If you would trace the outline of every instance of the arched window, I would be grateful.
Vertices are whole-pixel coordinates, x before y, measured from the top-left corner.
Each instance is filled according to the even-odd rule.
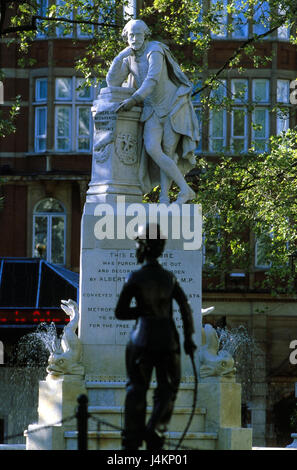
[[[52,263],[61,265],[65,264],[66,211],[60,202],[53,198],[48,198],[39,202],[35,207],[33,215],[33,256],[42,258]]]

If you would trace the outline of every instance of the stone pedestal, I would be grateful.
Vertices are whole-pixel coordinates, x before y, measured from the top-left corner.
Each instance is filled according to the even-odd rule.
[[[135,90],[130,88],[118,87],[109,87],[103,88],[93,106],[94,122],[94,139],[92,169],[91,181],[87,193],[87,202],[114,202],[117,195],[124,195],[129,202],[141,202],[142,194],[138,177],[140,157],[142,148],[142,125],[139,120],[142,108],[134,107],[128,112],[116,112],[120,102],[130,97]]]
[[[112,381],[126,381],[125,358],[125,347],[134,321],[116,321],[114,314],[118,296],[129,273],[138,268],[135,256],[135,239],[139,227],[149,222],[161,222],[161,230],[167,232],[168,240],[164,254],[160,260],[165,268],[175,273],[186,293],[193,308],[196,331],[196,343],[200,344],[201,328],[201,310],[202,222],[201,207],[196,205],[158,205],[142,204],[142,193],[139,181],[139,170],[142,148],[142,125],[140,121],[141,108],[135,107],[130,111],[117,113],[118,104],[133,94],[134,89],[119,87],[109,87],[101,90],[93,109],[95,128],[92,169],[92,174],[81,224],[80,306],[79,336],[83,347],[83,361],[86,371],[87,380]],[[184,375],[193,375],[190,361],[185,358]],[[176,312],[179,330],[181,330],[181,322]]]
[[[76,409],[78,405],[77,400],[78,396],[82,394],[86,394],[85,381],[81,376],[65,375],[65,376],[54,378],[51,376],[47,376],[46,380],[39,383],[38,421],[38,423],[29,425],[27,431],[25,431],[26,441],[26,450],[65,450],[65,437],[64,435],[66,430],[76,428],[76,418],[75,420]]]
[[[230,379],[222,377],[211,377],[200,379],[198,390],[198,407],[205,407],[207,410],[205,424],[205,432],[215,432],[218,434],[217,449],[240,450],[251,450],[252,446],[252,429],[241,428],[241,385],[235,382],[234,378]]]
[[[134,226],[136,236],[138,223],[151,221],[153,214],[157,215],[159,209],[159,219],[168,223],[168,239],[164,253],[160,260],[161,264],[176,275],[192,306],[195,326],[195,341],[199,346],[201,335],[201,268],[202,264],[201,241],[201,229],[202,225],[201,208],[197,205],[187,205],[187,209],[179,206],[175,207],[145,204],[97,204],[86,203],[82,220],[80,283],[80,315],[79,336],[83,349],[83,362],[86,372],[87,380],[112,381],[126,381],[125,349],[134,321],[119,321],[115,319],[114,312],[119,294],[126,278],[131,271],[139,268],[135,256],[135,244],[132,228]],[[183,376],[193,375],[191,361],[183,353]],[[174,314],[178,329],[181,333],[181,340],[183,344],[182,324],[177,305],[174,305]],[[192,224],[192,246],[190,240],[185,238],[187,226]],[[102,222],[105,216],[101,210],[104,206],[111,218],[106,218],[106,227]],[[111,237],[112,233],[107,227],[113,220],[114,238]]]

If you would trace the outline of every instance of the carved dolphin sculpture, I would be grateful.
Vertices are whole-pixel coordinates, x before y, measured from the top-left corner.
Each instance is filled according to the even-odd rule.
[[[70,322],[65,326],[62,337],[60,346],[49,355],[47,371],[49,375],[63,375],[67,374],[84,375],[84,369],[80,362],[82,349],[80,341],[76,334],[79,318],[79,311],[77,303],[70,299],[68,301],[64,300],[61,301],[61,307],[70,318]]]
[[[219,350],[219,339],[216,330],[210,324],[206,324],[202,329],[202,345],[199,352],[200,368],[200,377],[219,376],[234,376],[236,369],[234,366],[234,360],[228,351]],[[213,311],[215,307],[209,307],[201,310],[203,316],[204,316]]]

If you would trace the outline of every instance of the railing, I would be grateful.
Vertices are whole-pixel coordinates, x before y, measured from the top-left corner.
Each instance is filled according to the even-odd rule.
[[[78,405],[75,414],[57,422],[43,426],[39,426],[34,429],[26,430],[27,435],[35,433],[48,428],[66,423],[76,418],[77,428],[77,451],[84,451],[88,450],[88,420],[91,419],[97,423],[97,439],[101,438],[100,437],[100,426],[103,425],[112,429],[116,431],[122,432],[124,430],[122,428],[99,418],[97,418],[89,414],[88,409],[88,397],[82,393],[77,399]],[[4,436],[4,441],[7,442],[18,437],[23,437],[23,432],[22,433]],[[168,440],[165,440],[165,445],[169,448],[175,448],[177,444],[174,444]],[[200,450],[196,448],[191,448],[180,444],[179,449],[184,450]]]

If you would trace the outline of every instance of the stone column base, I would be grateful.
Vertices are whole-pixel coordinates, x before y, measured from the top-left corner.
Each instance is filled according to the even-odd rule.
[[[65,444],[64,431],[71,429],[76,429],[76,421],[75,417],[77,405],[77,397],[82,394],[87,394],[83,377],[73,375],[57,377],[48,375],[45,381],[40,381],[39,388],[38,423],[29,425],[25,432],[26,440],[26,450],[65,450]]]
[[[205,432],[214,432],[218,433],[217,449],[224,450],[252,450],[252,429],[241,428],[241,384],[235,382],[235,378],[219,377],[210,377],[199,380],[197,407],[206,408]]]

